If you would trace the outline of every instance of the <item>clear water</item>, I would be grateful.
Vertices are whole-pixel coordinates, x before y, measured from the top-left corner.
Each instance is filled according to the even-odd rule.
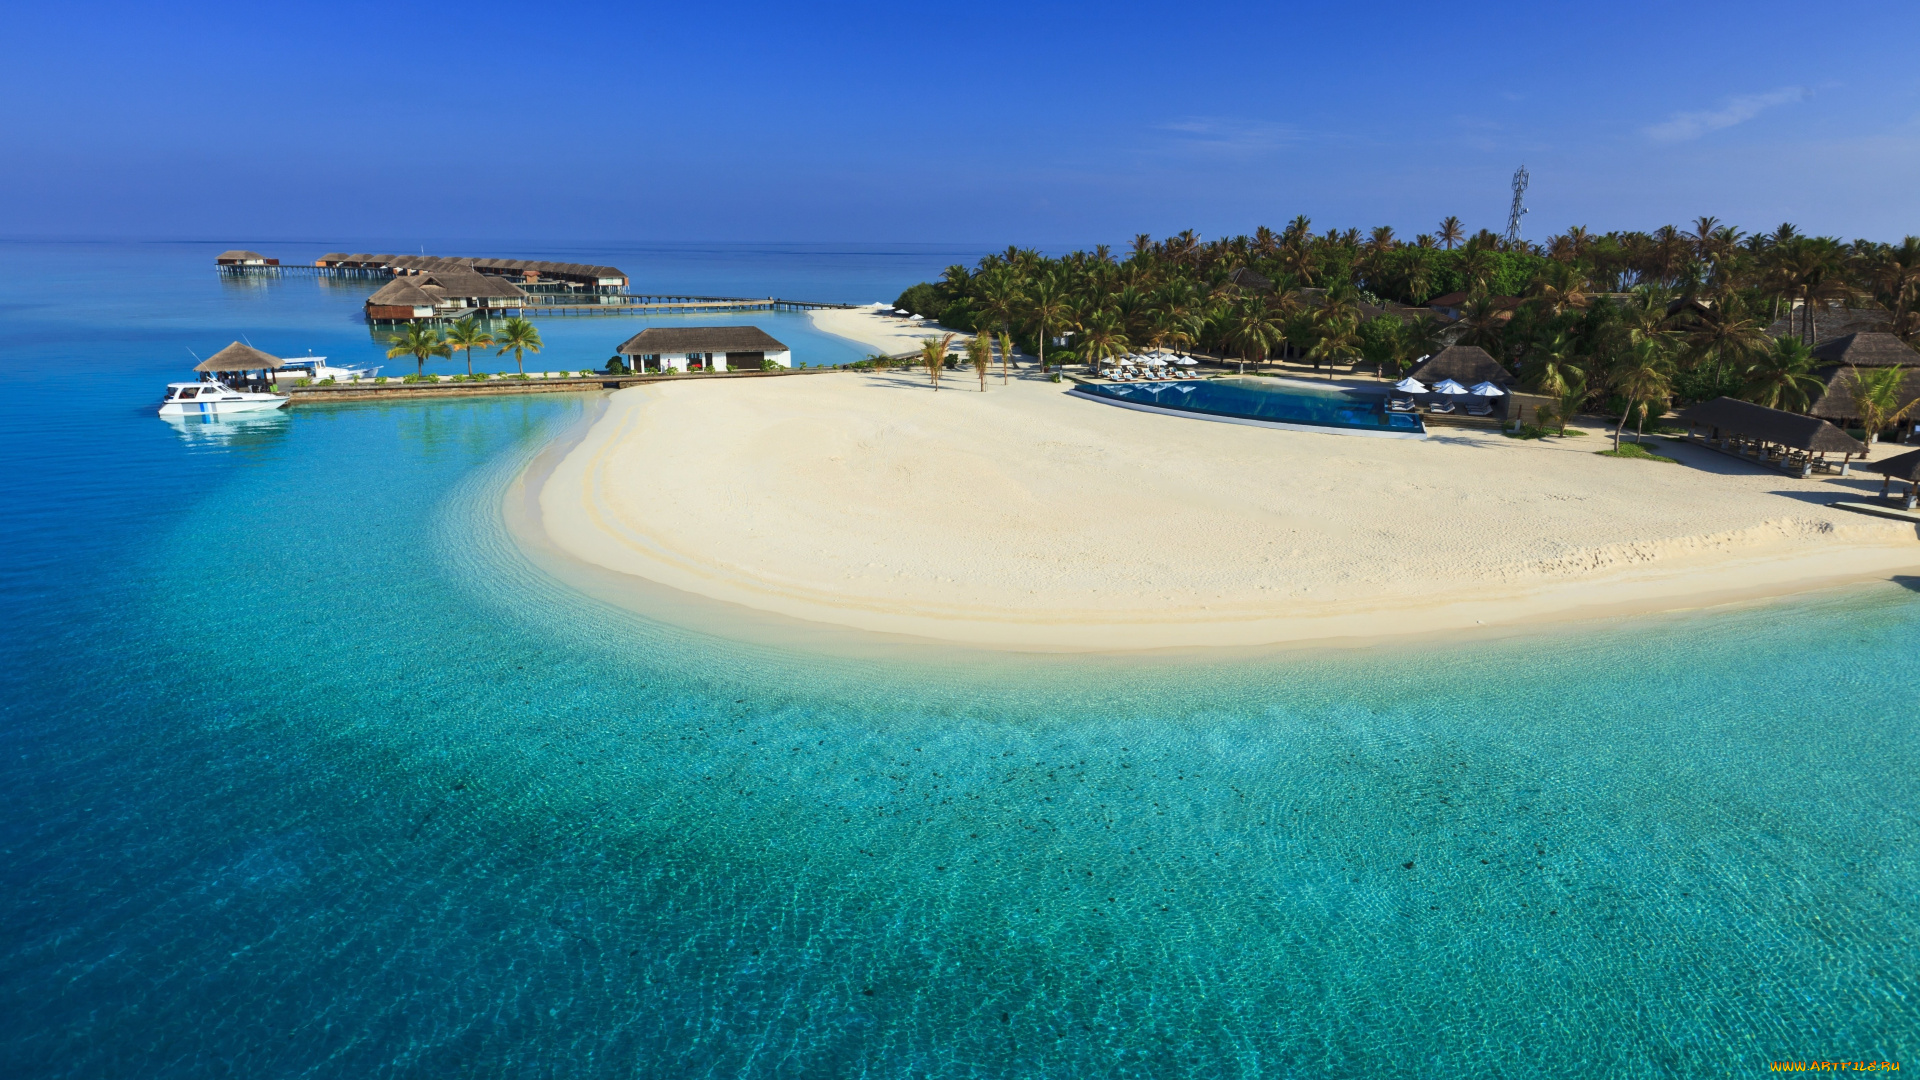
[[[580,599],[530,569],[500,532],[494,499],[522,460],[581,416],[587,399],[568,395],[301,409],[242,427],[172,427],[149,413],[178,343],[269,336],[349,344],[356,298],[310,282],[276,285],[268,302],[215,281],[199,248],[0,249],[12,289],[0,374],[13,394],[60,391],[61,407],[16,409],[6,429],[0,738],[0,1074],[11,1076],[1663,1076],[1751,1074],[1777,1059],[1917,1060],[1920,596],[1896,584],[1707,617],[1635,620],[1509,641],[1205,662],[1037,657],[888,663],[805,657],[688,634]],[[120,308],[61,285],[104,268],[139,286]]]
[[[1383,397],[1274,383],[1256,378],[1084,384],[1074,391],[1090,396],[1207,415],[1349,430],[1418,432],[1425,429],[1417,416],[1386,412]]]

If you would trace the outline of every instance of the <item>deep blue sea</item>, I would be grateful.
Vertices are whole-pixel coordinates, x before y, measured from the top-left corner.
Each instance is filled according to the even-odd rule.
[[[279,354],[376,360],[358,305],[376,282],[220,280],[210,265],[221,244],[0,245],[0,386],[12,407],[0,435],[0,648],[0,1074],[9,1077],[1640,1077],[1753,1075],[1775,1060],[1920,1060],[1920,594],[1897,583],[1693,617],[1623,620],[1505,640],[1220,659],[1030,657],[916,662],[803,656],[672,629],[571,593],[522,559],[500,526],[499,495],[526,459],[585,415],[586,394],[303,407],[246,424],[174,426],[151,413],[162,384],[236,337]],[[465,252],[615,263],[648,289],[878,301],[979,253],[917,248],[677,246]],[[640,319],[548,319],[546,367],[598,366]],[[858,358],[860,349],[774,314],[755,318],[812,363]],[[266,254],[309,261],[323,246],[258,243]]]

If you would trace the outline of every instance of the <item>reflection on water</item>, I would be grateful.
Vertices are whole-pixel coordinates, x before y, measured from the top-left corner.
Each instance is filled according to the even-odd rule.
[[[170,426],[189,444],[240,448],[263,445],[277,441],[285,436],[291,422],[289,414],[283,409],[227,416],[212,415],[200,416],[170,416],[158,418]]]

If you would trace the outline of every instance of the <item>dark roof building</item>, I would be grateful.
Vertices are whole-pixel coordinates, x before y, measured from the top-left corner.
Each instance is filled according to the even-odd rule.
[[[791,349],[756,326],[707,326],[703,327],[654,327],[643,330],[619,346],[617,353],[634,358],[629,365],[638,370],[759,370],[769,362],[775,367],[792,367]]]
[[[1854,454],[1865,454],[1868,447],[1831,423],[1817,417],[1788,412],[1729,397],[1722,397],[1686,408],[1678,416],[1691,426],[1704,427],[1718,432],[1721,438],[1738,437],[1810,452]]]
[[[1504,388],[1514,386],[1516,379],[1481,347],[1453,345],[1444,349],[1416,367],[1411,373],[1412,377],[1431,386],[1436,383],[1450,378],[1464,386],[1472,386],[1484,381]]]
[[[625,289],[629,283],[624,271],[609,266],[548,261],[439,256],[332,252],[317,258],[315,265],[321,267],[388,269],[397,272],[425,273],[462,270],[500,277],[513,277],[530,284],[544,279],[601,289]]]
[[[1273,281],[1249,267],[1240,267],[1233,270],[1228,276],[1228,281],[1239,288],[1262,293],[1270,293],[1274,291]]]
[[[1877,462],[1867,462],[1862,465],[1867,470],[1884,474],[1892,479],[1901,480],[1910,483],[1920,483],[1920,450],[1905,453]]]
[[[715,326],[711,327],[654,327],[643,330],[621,345],[617,352],[627,355],[746,352],[779,352],[790,351],[787,346],[756,326]]]
[[[1811,350],[1817,365],[1870,367],[1901,366],[1920,366],[1920,354],[1892,333],[1876,332],[1855,332],[1823,342]]]
[[[224,252],[216,257],[216,265],[221,266],[259,266],[278,265],[278,259],[269,259],[257,252],[236,249]]]

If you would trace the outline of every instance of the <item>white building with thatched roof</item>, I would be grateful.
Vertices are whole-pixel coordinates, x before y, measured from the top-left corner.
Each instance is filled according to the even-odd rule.
[[[521,311],[527,303],[527,295],[514,284],[500,277],[482,274],[469,269],[455,268],[397,277],[375,292],[364,304],[369,321],[395,321],[455,315],[475,309],[486,315]]]
[[[710,326],[706,327],[654,327],[644,330],[618,347],[618,353],[628,358],[627,364],[635,370],[715,371],[760,370],[766,361],[784,369],[792,366],[791,349],[756,326]]]

